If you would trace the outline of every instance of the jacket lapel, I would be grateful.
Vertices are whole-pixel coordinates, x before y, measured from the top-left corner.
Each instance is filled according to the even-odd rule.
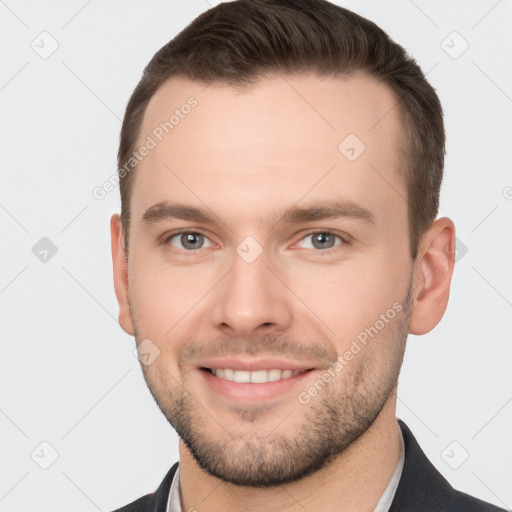
[[[144,504],[144,509],[139,512],[166,512],[168,499],[171,485],[175,473],[179,463],[175,463],[168,472],[164,478],[162,482],[156,491],[152,494],[150,499],[147,504]]]
[[[403,436],[405,448],[405,460],[401,478],[393,501],[390,508],[389,512],[429,512],[433,510],[447,510],[447,503],[453,490],[446,480],[429,461],[411,432],[403,421],[398,420]]]

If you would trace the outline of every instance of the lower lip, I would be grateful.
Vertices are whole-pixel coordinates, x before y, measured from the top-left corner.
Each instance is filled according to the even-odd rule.
[[[239,383],[220,378],[205,370],[198,369],[200,374],[210,388],[217,393],[231,400],[255,402],[253,401],[264,401],[278,397],[290,391],[301,383],[313,370],[306,371],[286,379],[264,383]]]

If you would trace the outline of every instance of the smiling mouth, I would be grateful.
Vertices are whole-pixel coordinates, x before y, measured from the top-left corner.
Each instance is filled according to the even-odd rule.
[[[236,370],[228,368],[204,368],[203,366],[202,370],[206,371],[220,379],[240,383],[258,383],[258,384],[290,379],[290,378],[307,372],[311,370],[269,369],[265,369],[253,371],[241,370]]]

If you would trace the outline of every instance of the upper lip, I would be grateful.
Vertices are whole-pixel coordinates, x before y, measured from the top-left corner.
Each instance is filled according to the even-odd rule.
[[[219,369],[230,369],[242,371],[255,371],[267,369],[276,369],[297,371],[304,371],[314,368],[309,364],[302,362],[276,358],[259,358],[245,359],[238,357],[225,357],[199,361],[195,364],[198,368]]]

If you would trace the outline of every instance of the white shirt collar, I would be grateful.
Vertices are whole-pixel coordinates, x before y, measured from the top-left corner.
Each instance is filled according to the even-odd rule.
[[[405,450],[403,438],[400,428],[398,426],[400,450],[399,459],[395,470],[385,490],[373,512],[388,512],[395,495],[401,476],[405,459]],[[166,512],[183,512],[181,504],[181,491],[179,471],[179,467],[178,467],[173,478],[170,489]]]
[[[399,448],[400,450],[398,462],[395,470],[385,490],[373,512],[388,512],[394,498],[401,477],[405,459],[405,449],[404,442],[401,430],[397,423],[399,438]],[[182,512],[179,508],[177,512]]]
[[[179,471],[179,465],[175,473],[171,485],[167,505],[166,512],[182,512],[181,499],[181,489]]]

